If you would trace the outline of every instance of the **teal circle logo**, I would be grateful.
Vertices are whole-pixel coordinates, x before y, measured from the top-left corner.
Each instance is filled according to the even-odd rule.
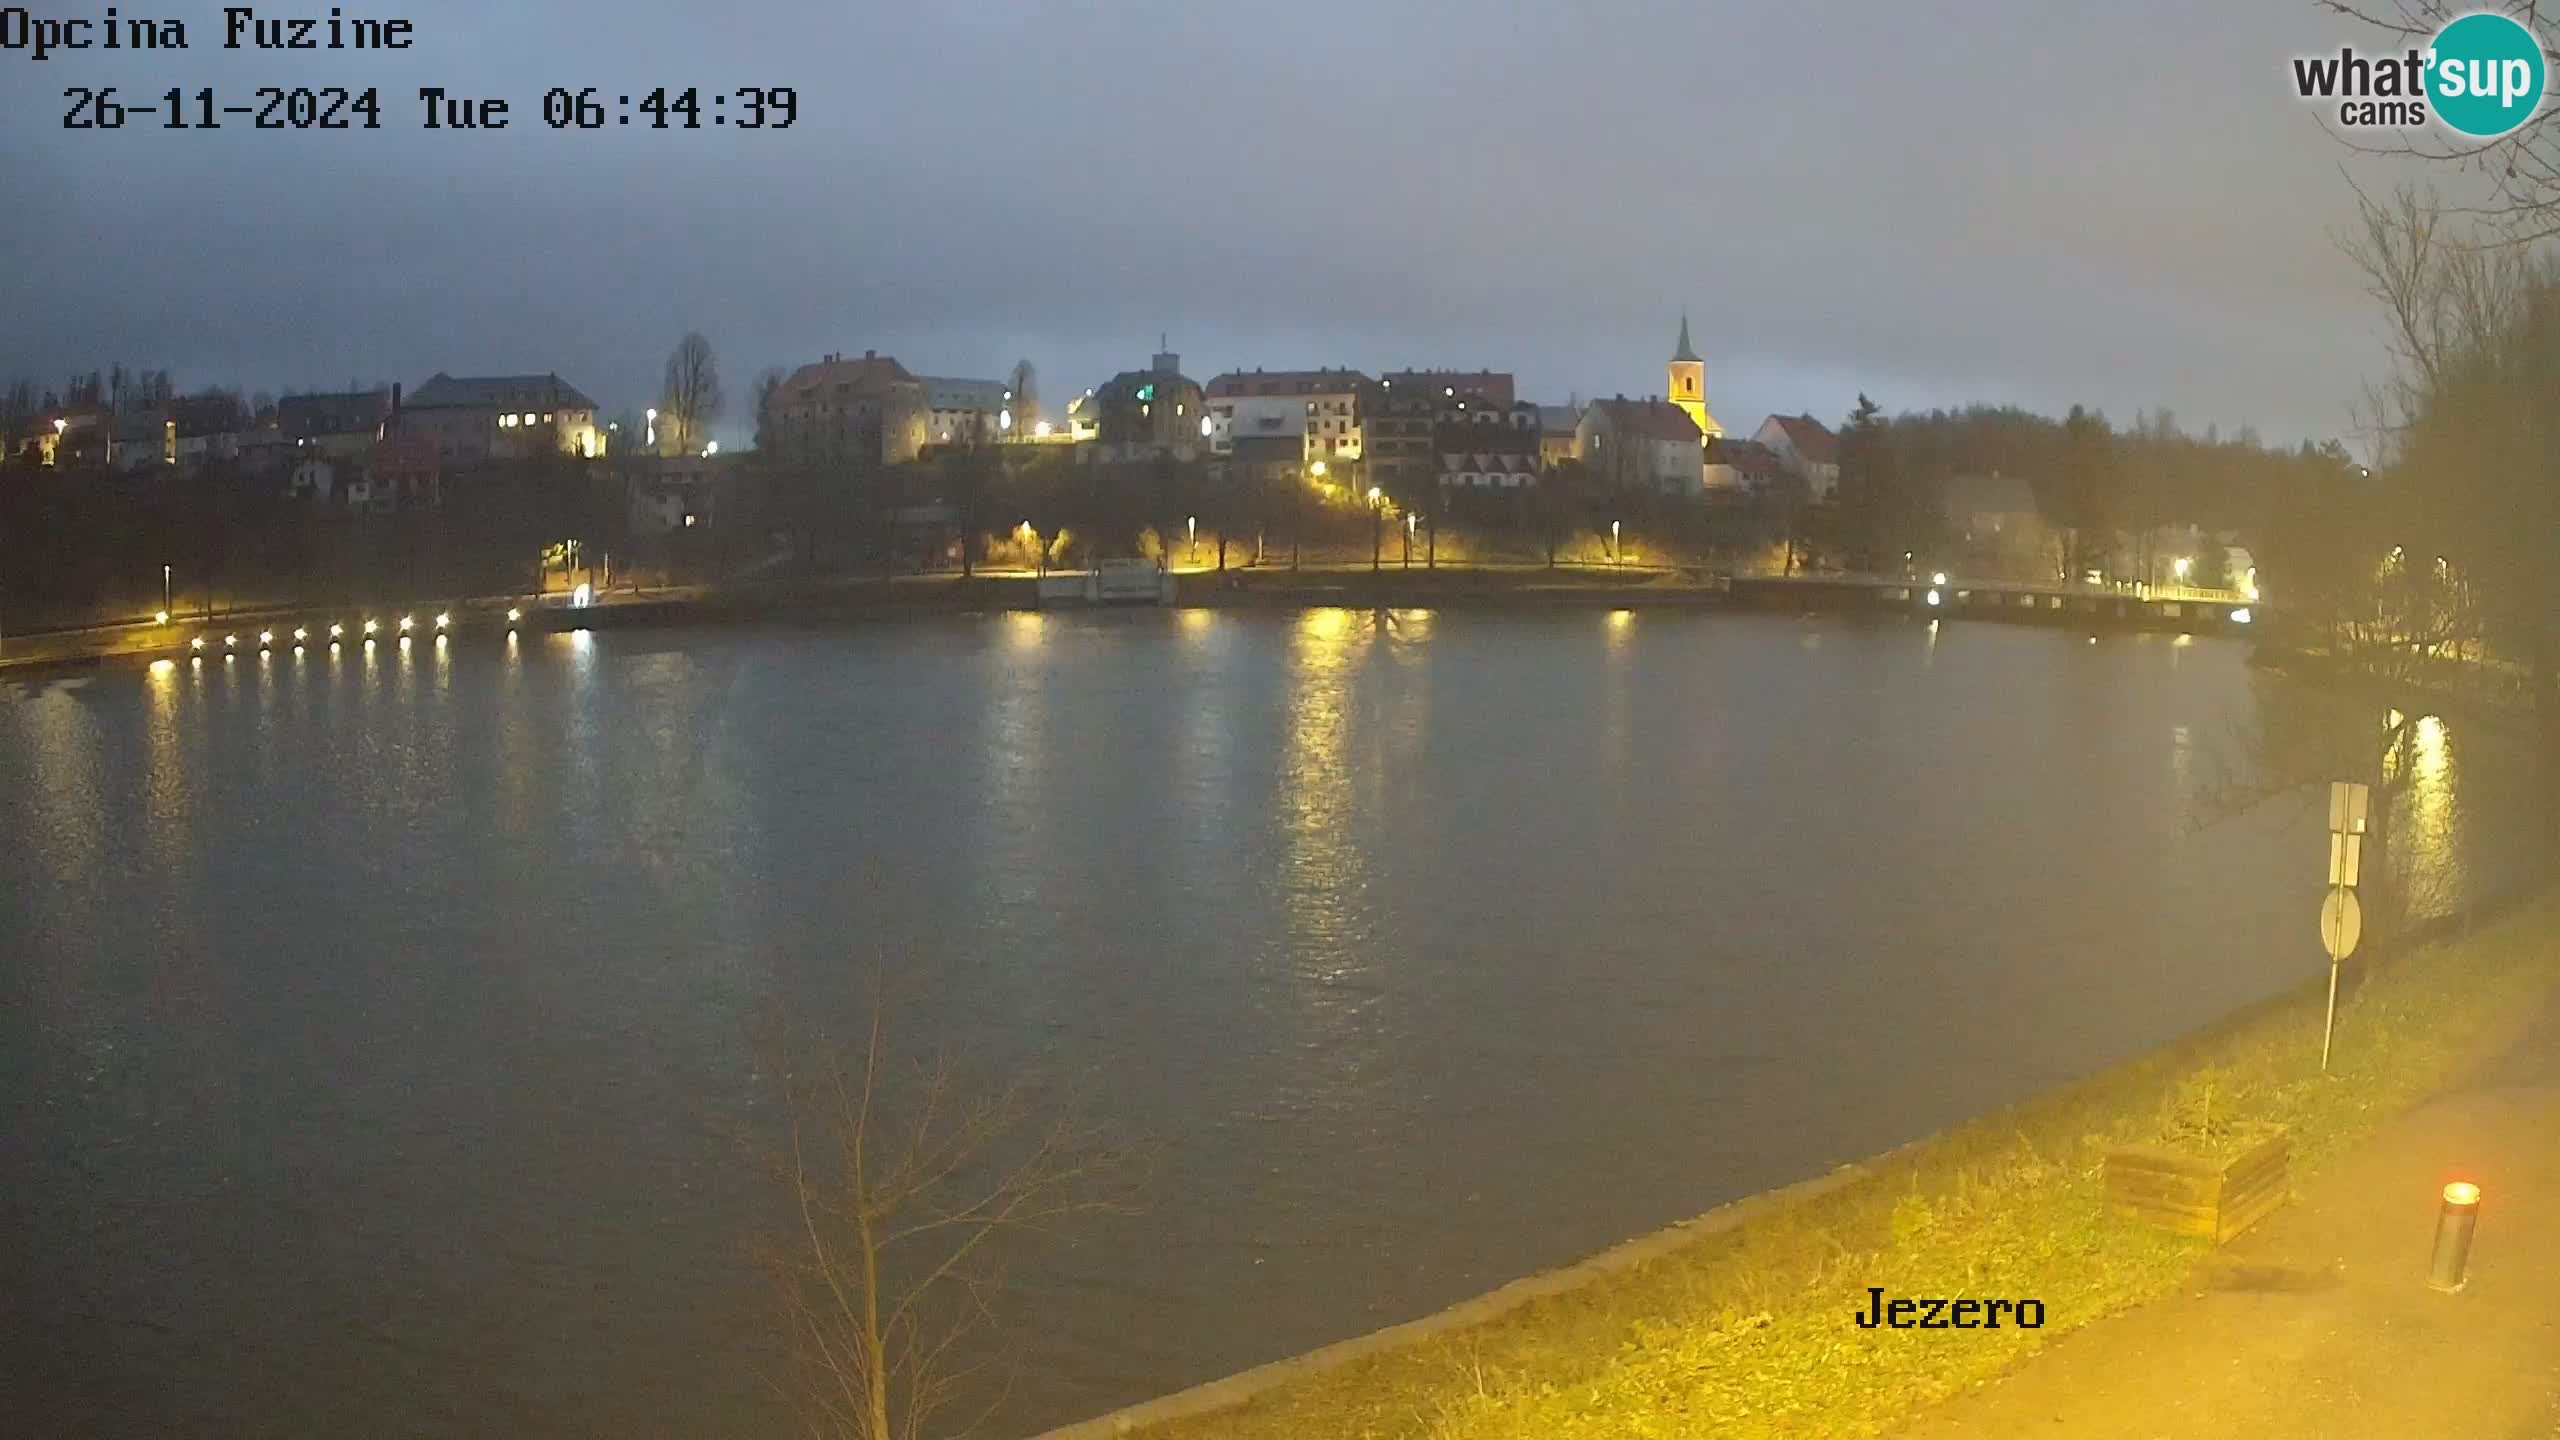
[[[2529,28],[2505,14],[2476,13],[2454,20],[2437,35],[2430,50],[2427,92],[2436,114],[2445,124],[2467,136],[2485,139],[2504,135],[2523,125],[2538,110],[2545,91],[2545,61],[2542,47]]]

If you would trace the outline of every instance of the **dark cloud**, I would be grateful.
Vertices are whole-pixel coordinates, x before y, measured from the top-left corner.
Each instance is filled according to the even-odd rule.
[[[1059,395],[1142,360],[1165,331],[1196,375],[1236,365],[1499,365],[1544,397],[1656,389],[1680,311],[1689,310],[1728,424],[1784,409],[1838,415],[1863,388],[1893,408],[1979,401],[2173,408],[2189,424],[2254,422],[2271,437],[2339,434],[2379,350],[2352,272],[2331,243],[2353,212],[2340,149],[2286,90],[2286,59],[2360,38],[2306,3],[1680,5],[1633,0],[1512,8],[1443,0],[1303,0],[1293,5],[695,3],[348,5],[416,22],[412,53],[231,54],[219,50],[220,7],[188,0],[118,0],[122,12],[184,19],[195,45],[186,55],[0,56],[0,117],[12,141],[13,196],[0,228],[14,283],[0,367],[47,376],[119,360],[252,387],[557,368],[614,406],[645,404],[664,353],[687,328],[711,337],[733,382],[831,350],[879,347],[928,372],[994,375],[1027,354]],[[62,132],[63,86],[111,84],[145,104],[169,86],[375,85],[390,125],[377,134]],[[549,132],[537,112],[552,85],[636,94],[660,86],[796,85],[803,119],[788,133]],[[418,133],[418,85],[510,99],[517,123],[508,133]],[[98,18],[105,6],[46,3],[37,14]]]

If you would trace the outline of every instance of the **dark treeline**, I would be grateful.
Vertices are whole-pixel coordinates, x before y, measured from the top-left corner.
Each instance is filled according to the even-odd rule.
[[[2024,483],[2052,540],[2049,568],[2024,578],[2053,578],[2116,566],[2131,537],[2174,525],[2266,544],[2310,493],[2345,484],[2362,473],[2337,440],[2289,449],[2264,445],[2253,432],[2187,434],[2167,411],[2140,414],[2130,428],[2118,429],[2099,411],[2076,406],[2059,419],[2011,407],[1982,406],[1889,416],[1863,395],[1841,430],[1841,473],[1837,495],[1829,505],[1798,503],[1787,520],[1794,568],[1891,572],[1925,560],[1964,561],[1963,515],[1950,505],[1950,486],[1960,477],[2014,477]]]

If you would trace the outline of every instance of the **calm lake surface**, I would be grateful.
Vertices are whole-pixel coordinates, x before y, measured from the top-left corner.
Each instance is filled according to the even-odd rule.
[[[19,1435],[713,1435],[775,1433],[765,1299],[744,1252],[773,1195],[729,1135],[772,1105],[752,1035],[768,1008],[850,1032],[873,964],[899,978],[907,1032],[1007,1068],[1028,1057],[1082,1078],[1111,1123],[1163,1146],[1148,1212],[1088,1223],[1015,1267],[1000,1434],[1062,1422],[1414,1315],[1738,1196],[1882,1149],[2133,1053],[2319,973],[2320,817],[2290,805],[2198,831],[2187,823],[2256,694],[2238,644],[1999,627],[1691,615],[1157,612],[534,637],[244,659],[0,689],[0,1393]],[[2427,725],[2413,804],[2435,894],[2489,885],[2523,790],[2493,739]]]

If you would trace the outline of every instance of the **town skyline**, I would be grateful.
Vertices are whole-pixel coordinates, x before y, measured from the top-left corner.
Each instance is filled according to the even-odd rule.
[[[1339,21],[1362,42],[1314,71],[1244,46],[1211,14],[1161,34],[1118,14],[1066,20],[1019,7],[878,21],[778,6],[798,40],[649,5],[597,20],[565,6],[438,20],[409,51],[260,60],[212,53],[59,53],[0,101],[35,166],[56,176],[46,202],[0,220],[23,274],[59,278],[17,296],[0,373],[52,376],[116,363],[171,368],[187,387],[330,389],[352,378],[559,371],[613,410],[646,399],[673,336],[709,335],[733,384],[831,352],[877,348],[928,374],[995,375],[1027,355],[1061,394],[1140,362],[1164,332],[1202,374],[1237,368],[1507,368],[1539,399],[1652,393],[1666,320],[1689,311],[1715,400],[1745,414],[1809,412],[1835,425],[1863,391],[1894,412],[1989,402],[2042,412],[2171,410],[2193,428],[2253,426],[2273,443],[2354,436],[2353,402],[2384,359],[2352,270],[2332,242],[2353,215],[2338,140],[2284,88],[2285,57],[2355,38],[2352,25],[2305,8],[2177,6],[2137,19],[1984,4],[1959,23],[1846,3],[1795,13],[1702,13],[1605,4],[1586,18],[1486,29],[1432,6]],[[489,135],[184,133],[104,138],[61,129],[60,86],[111,83],[133,92],[240,79],[259,63],[291,71],[255,79],[505,92],[523,109],[565,83],[796,84],[802,119],[780,134],[556,133],[538,124]],[[2148,45],[2192,23],[2219,39],[2125,99],[2092,101],[2066,58]],[[1377,78],[1419,60],[1501,78],[1515,104],[1453,110]],[[1800,93],[1752,54],[1826,54],[1824,87]],[[1151,77],[1125,94],[1083,83],[1112,65]],[[1375,137],[1440,161],[1384,166]],[[1518,186],[1519,202],[1482,208],[1492,176]],[[219,23],[219,7],[172,6],[193,25]]]

